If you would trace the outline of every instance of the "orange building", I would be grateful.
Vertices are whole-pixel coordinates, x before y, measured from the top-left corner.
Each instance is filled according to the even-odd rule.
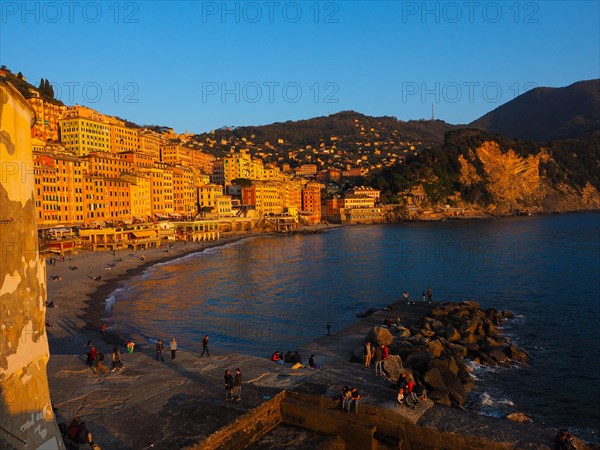
[[[216,160],[215,156],[207,153],[202,152],[198,150],[192,150],[191,153],[192,161],[192,165],[197,168],[201,170],[205,174],[212,174],[214,165]]]
[[[171,142],[160,145],[160,161],[164,163],[175,164],[179,164],[189,166],[192,164],[192,160],[191,149],[183,146],[178,143],[173,143]]]
[[[150,167],[154,165],[157,160],[153,155],[145,153],[138,151],[127,151],[118,153],[118,157],[129,162],[131,169],[135,170],[142,167]]]
[[[56,141],[59,139],[59,120],[62,116],[63,111],[68,108],[63,105],[45,100],[39,96],[39,92],[32,90],[33,97],[26,99],[33,108],[35,112],[35,123],[31,130],[31,136],[45,142],[49,140]]]
[[[312,225],[320,223],[321,219],[321,190],[323,185],[319,183],[309,182],[302,191],[302,214],[308,221]]]
[[[139,147],[138,136],[138,129],[130,128],[120,124],[110,124],[110,149],[111,153],[117,153],[129,151],[137,151]]]
[[[180,216],[188,218],[196,216],[196,189],[194,183],[194,173],[191,167],[177,166],[172,168],[173,184],[173,202],[174,214]]]
[[[138,132],[138,148],[139,152],[149,155],[153,157],[154,161],[160,161],[160,146],[164,140],[160,134],[148,129],[139,129]]]
[[[132,172],[134,173],[124,174],[121,178],[129,183],[129,195],[131,211],[131,215],[134,220],[145,221],[152,215],[151,202],[151,182],[149,174],[140,172]]]
[[[90,175],[108,178],[119,178],[122,174],[132,172],[132,166],[130,161],[111,154],[106,152],[92,152],[81,159],[88,161],[88,174]]]
[[[131,209],[130,196],[130,183],[122,178],[105,178],[104,181],[105,190],[104,205],[104,212],[106,220],[115,221],[131,220],[133,218]]]

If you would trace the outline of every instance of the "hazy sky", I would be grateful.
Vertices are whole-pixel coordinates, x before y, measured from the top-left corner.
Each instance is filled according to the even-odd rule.
[[[391,115],[403,120],[431,118],[431,103],[435,104],[435,117],[453,123],[468,123],[534,86],[566,86],[578,80],[600,78],[600,1],[561,1],[353,2],[349,1],[165,2],[159,1],[121,2],[73,1],[29,2],[0,0],[0,62],[15,72],[21,71],[36,87],[41,76],[53,82],[57,96],[67,104],[79,103],[142,124],[159,124],[173,127],[177,131],[206,131],[226,125],[241,126],[307,118],[350,109],[371,115]]]

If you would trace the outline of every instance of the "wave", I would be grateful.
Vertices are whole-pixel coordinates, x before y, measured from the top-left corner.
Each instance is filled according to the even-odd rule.
[[[118,288],[114,291],[113,291],[105,301],[105,312],[110,313],[117,299],[117,297],[120,293],[125,291],[129,289],[125,288]]]

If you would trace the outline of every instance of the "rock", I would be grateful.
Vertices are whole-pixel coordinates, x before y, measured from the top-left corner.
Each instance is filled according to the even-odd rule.
[[[476,344],[479,340],[477,336],[473,334],[463,334],[463,338],[458,342],[464,345],[467,344]]]
[[[528,354],[523,350],[511,344],[508,348],[508,352],[509,356],[513,359],[515,359],[521,362],[525,362],[528,358]]]
[[[487,319],[488,319],[495,325],[499,325],[502,321],[502,317],[499,311],[493,308],[490,308],[486,310],[485,314]]]
[[[423,381],[428,387],[432,391],[438,391],[447,394],[447,389],[442,376],[440,369],[435,367],[426,371],[423,377]]]
[[[387,327],[379,326],[374,326],[368,334],[367,338],[371,343],[379,346],[383,344],[389,346],[393,341],[393,336]]]
[[[460,327],[460,331],[461,335],[465,336],[466,335],[471,335],[475,333],[480,322],[478,321],[470,320],[468,321],[463,323]]]
[[[459,304],[471,309],[475,310],[479,310],[480,308],[480,303],[475,301],[463,301]]]
[[[404,366],[401,357],[398,355],[390,355],[383,363],[383,370],[385,374],[390,380],[395,381],[397,380],[404,369]]]
[[[509,414],[505,416],[505,418],[514,422],[523,423],[530,423],[534,421],[523,413],[519,412],[515,412]]]
[[[448,315],[448,311],[439,307],[430,312],[433,317],[447,316]]]
[[[500,347],[489,352],[489,356],[490,356],[495,360],[500,363],[502,363],[508,360],[508,356],[506,354]]]
[[[467,393],[460,380],[457,375],[453,373],[449,370],[443,370],[443,368],[440,372],[449,395],[450,399],[456,402],[457,404],[462,405],[467,401]]]
[[[503,310],[501,314],[502,318],[505,319],[510,319],[514,318],[514,314],[511,311],[507,310]]]
[[[470,353],[474,353],[478,351],[479,351],[480,347],[478,344],[474,343],[469,343],[464,346],[468,349],[468,350]]]
[[[449,343],[448,342],[447,347],[453,354],[462,358],[467,356],[468,352],[467,348],[464,346],[459,344],[453,343]]]
[[[451,406],[452,404],[447,392],[438,390],[434,390],[430,392],[428,392],[428,397],[432,400],[436,402],[445,406]]]
[[[480,351],[478,354],[479,359],[481,364],[486,365],[495,365],[497,361],[488,354],[486,352]],[[475,362],[475,359],[472,360]]]
[[[489,336],[484,338],[482,344],[485,348],[490,350],[493,349],[497,348],[501,346],[501,343]]]
[[[406,365],[413,369],[414,369],[422,373],[426,371],[429,363],[432,359],[432,355],[424,350],[420,352],[413,353],[407,357],[406,361]]]
[[[438,340],[432,340],[429,344],[429,351],[432,355],[435,358],[439,357],[442,353],[444,348],[443,347],[442,343]]]
[[[500,334],[498,330],[492,320],[485,320],[484,322],[483,329],[485,334],[489,336],[497,336]]]
[[[411,333],[409,329],[405,327],[402,326],[397,328],[396,333],[395,331],[396,336],[405,337],[411,336]]]
[[[461,339],[461,335],[460,334],[455,328],[451,326],[448,326],[444,328],[444,337],[449,341],[456,342],[460,340]]]
[[[428,328],[425,328],[421,329],[421,334],[426,337],[429,338],[430,338],[436,335],[435,331],[427,329]]]

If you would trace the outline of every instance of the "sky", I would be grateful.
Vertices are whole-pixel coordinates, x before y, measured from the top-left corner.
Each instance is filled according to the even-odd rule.
[[[77,103],[138,123],[166,125],[178,132],[204,132],[224,126],[256,125],[315,117],[351,109],[372,116],[394,116],[401,120],[431,119],[433,103],[435,118],[456,124],[466,124],[536,86],[563,87],[580,80],[600,78],[600,1],[459,1],[439,2],[409,1],[370,2],[352,1],[259,1],[237,2],[207,1],[68,1],[28,2],[0,0],[0,62],[16,73],[20,71],[36,87],[43,76],[52,83],[57,98],[69,105]]]

